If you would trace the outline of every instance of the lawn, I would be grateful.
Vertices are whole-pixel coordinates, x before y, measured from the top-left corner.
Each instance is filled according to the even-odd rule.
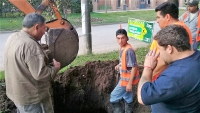
[[[59,71],[60,73],[66,71],[67,68],[68,70],[68,68],[76,66],[81,65],[83,66],[86,62],[91,61],[102,61],[115,60],[119,58],[118,53],[118,51],[113,51],[113,52],[101,54],[97,54],[85,55],[77,56],[75,60],[70,64]],[[145,56],[148,51],[148,47],[141,47],[143,48],[139,48],[135,50],[138,64],[143,64],[145,57]]]
[[[5,78],[4,73],[4,71],[0,71],[0,80],[4,79]]]
[[[139,11],[127,11],[123,12],[105,13],[91,13],[91,24],[94,25],[99,25],[114,24],[123,23],[127,23],[128,19],[131,18],[135,18],[148,21],[155,21],[156,17],[155,16],[155,11],[153,10],[143,10]],[[7,18],[2,18],[1,16],[0,21],[0,31],[16,30],[20,30],[21,29],[23,17]],[[79,27],[82,25],[81,22],[81,14],[69,14],[67,18],[73,26],[78,27]],[[185,11],[184,9],[180,9],[180,15]],[[47,19],[49,18],[45,16]]]

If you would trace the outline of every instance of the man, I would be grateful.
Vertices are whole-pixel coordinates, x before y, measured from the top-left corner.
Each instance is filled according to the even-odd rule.
[[[116,31],[116,37],[117,41],[120,46],[120,49],[119,54],[120,60],[119,64],[115,67],[116,70],[120,72],[120,79],[117,85],[111,93],[110,97],[110,101],[112,105],[113,109],[113,113],[124,113],[123,107],[122,107],[121,103],[121,99],[124,99],[125,101],[125,113],[132,113],[133,111],[133,85],[139,82],[139,72],[137,67],[136,56],[133,49],[131,45],[127,43],[128,39],[127,33],[126,30],[122,29],[120,29]]]
[[[179,9],[178,9],[177,5],[173,4],[175,3],[169,2],[165,2],[156,7],[155,12],[156,10],[156,16],[157,20],[156,20],[160,27],[162,29],[169,25],[174,24],[180,25],[184,27],[187,31],[189,34],[190,40],[189,40],[192,45],[192,35],[188,27],[182,22],[178,20]],[[158,62],[156,67],[153,72],[153,81],[159,76],[161,72],[167,68],[167,64],[163,63],[165,62],[161,60],[163,59],[158,58]],[[155,47],[158,52],[158,49],[157,44],[155,40],[154,39],[151,45],[150,50],[153,50]]]
[[[187,3],[187,8],[188,10],[184,13],[183,13],[179,19],[181,21],[182,21],[188,26],[192,33],[192,48],[195,50],[197,50],[199,45],[200,45],[200,22],[199,23],[198,20],[200,21],[198,4],[200,2],[197,0],[189,0]]]
[[[45,18],[40,15],[36,13],[30,13],[25,16],[22,23],[23,27],[21,31],[12,34],[8,39],[5,48],[4,65],[5,69],[6,91],[7,96],[13,101],[17,108],[17,113],[54,113],[53,109],[51,97],[50,92],[50,81],[53,79],[60,68],[60,63],[55,60],[53,60],[54,67],[49,65],[48,59],[41,46],[38,42],[44,34],[46,26],[45,22]]]
[[[158,32],[154,38],[158,44],[160,54],[155,52],[155,50],[149,52],[146,56],[144,64],[144,68],[143,73],[138,85],[138,99],[139,103],[146,105],[151,105],[152,113],[200,113],[200,76],[199,78],[200,72],[200,51],[192,51],[189,41],[189,36],[186,30],[182,26],[176,25],[170,25]],[[152,82],[152,72],[156,65],[158,56],[167,64],[169,64],[168,68],[162,72],[158,79]]]

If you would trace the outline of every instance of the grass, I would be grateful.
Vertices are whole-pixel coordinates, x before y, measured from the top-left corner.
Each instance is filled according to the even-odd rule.
[[[5,79],[4,72],[5,71],[0,71],[0,80]]]
[[[0,18],[0,31],[4,31],[15,30],[20,30],[22,25],[22,22],[23,18],[21,17],[17,17],[19,18]]]
[[[113,52],[101,54],[97,54],[85,55],[77,56],[76,58],[72,63],[65,67],[60,70],[59,73],[61,73],[67,70],[68,68],[76,66],[83,66],[86,62],[91,61],[103,61],[114,60],[119,59],[118,52],[119,51],[113,51]],[[139,49],[135,50],[138,63],[139,64],[143,64],[145,57],[145,56],[148,51],[148,47],[143,47],[141,48],[137,48]]]
[[[156,17],[155,15],[155,11],[153,10],[143,10],[139,11],[127,11],[123,12],[105,13],[91,13],[91,24],[94,25],[101,25],[114,24],[123,23],[127,23],[128,19],[131,18],[135,18],[148,21],[155,21]],[[14,18],[0,18],[0,31],[16,30],[20,30],[21,29],[23,17],[16,17]],[[69,14],[67,18],[73,26],[78,27],[79,27],[82,25],[81,21],[81,14]],[[180,9],[179,12],[180,12],[179,15],[180,15],[185,11],[184,9]],[[46,18],[48,18],[47,16]]]

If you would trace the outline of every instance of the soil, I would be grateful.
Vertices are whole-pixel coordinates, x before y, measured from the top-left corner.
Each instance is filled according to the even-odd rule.
[[[112,108],[109,102],[110,94],[111,92],[114,88],[118,80],[117,79],[117,75],[118,75],[114,69],[115,65],[119,64],[118,63],[118,59],[114,61],[100,61],[88,62],[83,66],[77,66],[69,69],[65,72],[56,76],[56,77],[52,83],[52,90],[54,103],[54,107],[55,113],[108,113],[112,113]],[[5,91],[5,86],[1,85],[0,88],[0,111],[5,111],[11,113],[15,113],[16,107],[14,106],[13,102],[9,100],[6,96]],[[134,108],[134,113],[150,113],[151,111],[149,106],[144,106],[139,104],[136,97],[137,85],[135,85],[134,88],[134,103],[133,110]],[[143,69],[143,67],[142,66],[139,66],[141,73]]]

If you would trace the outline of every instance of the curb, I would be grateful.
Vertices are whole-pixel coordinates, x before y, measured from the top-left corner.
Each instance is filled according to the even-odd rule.
[[[11,31],[0,31],[0,34],[11,33],[21,31],[19,30],[15,30]]]

